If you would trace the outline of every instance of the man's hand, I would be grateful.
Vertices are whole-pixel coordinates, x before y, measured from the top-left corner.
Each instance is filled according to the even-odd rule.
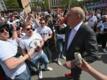
[[[37,48],[35,48],[35,52],[39,52],[42,48],[42,47],[37,46]]]
[[[82,58],[82,63],[79,65],[77,65],[78,67],[85,71],[88,71],[90,67],[88,63],[83,59]]]
[[[63,64],[66,68],[70,69],[74,67],[75,65],[75,60],[71,60],[73,61],[67,61]]]

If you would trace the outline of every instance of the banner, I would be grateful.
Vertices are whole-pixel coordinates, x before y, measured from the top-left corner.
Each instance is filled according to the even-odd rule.
[[[21,0],[22,5],[25,13],[27,14],[27,13],[31,12],[30,1],[31,0]]]

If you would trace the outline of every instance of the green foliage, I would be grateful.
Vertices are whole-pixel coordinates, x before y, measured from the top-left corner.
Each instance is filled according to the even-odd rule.
[[[61,5],[62,3],[63,7],[68,8],[71,6],[73,6],[78,5],[84,1],[85,0],[62,0]]]
[[[4,0],[5,3],[7,8],[9,9],[10,8],[16,9],[19,8],[19,4],[18,4],[17,0]]]
[[[61,4],[62,4],[63,7],[68,7],[70,0],[62,0]]]
[[[47,9],[49,8],[49,4],[48,0],[44,0],[44,8]]]
[[[32,6],[30,7],[35,8],[38,6],[39,6],[43,9],[48,9],[49,8],[49,4],[48,0],[43,0],[42,2],[38,1],[36,1],[31,3]]]
[[[92,0],[93,2],[97,2],[101,0]]]

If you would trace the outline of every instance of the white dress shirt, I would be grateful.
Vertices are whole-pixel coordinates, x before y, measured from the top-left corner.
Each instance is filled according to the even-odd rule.
[[[81,22],[74,27],[71,31],[69,35],[67,45],[67,49],[68,49],[74,37],[79,29],[83,22],[82,20]]]

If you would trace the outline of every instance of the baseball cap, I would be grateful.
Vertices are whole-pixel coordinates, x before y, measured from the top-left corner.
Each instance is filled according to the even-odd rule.
[[[9,25],[4,23],[1,23],[0,25],[0,29],[7,28],[9,27]]]
[[[5,30],[9,31],[9,25],[7,24],[0,24],[0,32],[3,32],[3,29],[7,29]]]

